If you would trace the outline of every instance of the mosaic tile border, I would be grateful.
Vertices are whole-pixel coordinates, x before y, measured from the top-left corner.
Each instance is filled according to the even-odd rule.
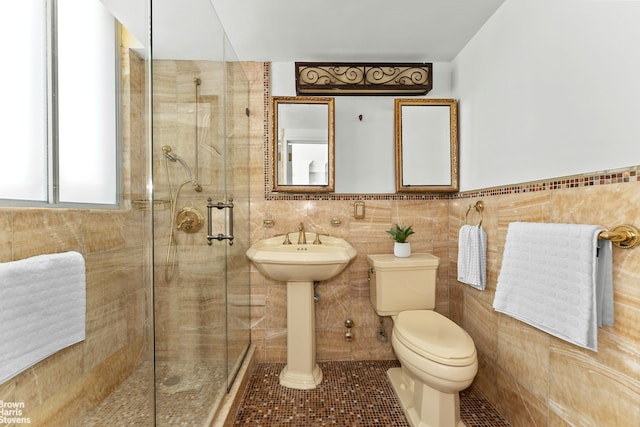
[[[458,193],[449,195],[451,199],[511,194],[515,194],[557,190],[585,187],[624,183],[634,183],[640,181],[639,172],[640,166],[630,166],[630,167],[613,170],[596,172],[587,174],[577,175],[530,182],[526,183]]]
[[[584,187],[622,183],[631,183],[640,181],[640,165],[612,170],[595,172],[529,182],[511,185],[464,192],[443,194],[338,194],[284,194],[272,192],[272,177],[270,173],[270,163],[272,154],[269,149],[270,93],[270,80],[271,68],[270,63],[263,63],[263,107],[265,120],[263,128],[264,152],[263,170],[264,178],[264,192],[265,200],[300,201],[335,200],[345,201],[368,200],[443,200],[482,197],[497,195],[525,193]]]

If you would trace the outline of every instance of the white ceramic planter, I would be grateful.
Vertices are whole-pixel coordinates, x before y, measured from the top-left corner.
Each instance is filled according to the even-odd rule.
[[[409,242],[402,243],[396,242],[394,244],[394,255],[397,257],[409,257],[411,254],[411,247]]]

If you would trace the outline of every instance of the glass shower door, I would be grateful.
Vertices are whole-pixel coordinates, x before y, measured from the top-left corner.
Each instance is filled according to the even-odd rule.
[[[227,247],[227,377],[227,387],[230,388],[250,345],[250,293],[249,262],[245,255],[250,243],[249,226],[250,221],[249,164],[249,82],[241,63],[237,61],[233,51],[225,36],[226,89],[225,104],[226,117],[225,129],[227,169],[225,174],[227,194],[234,198],[234,222],[244,226],[234,227],[234,244]]]
[[[156,1],[152,6],[153,144],[155,213],[154,218],[155,277],[154,285],[156,425],[209,425],[234,376],[249,343],[248,302],[248,266],[243,247],[248,243],[248,151],[239,146],[243,127],[248,127],[245,104],[238,118],[236,112],[249,87],[239,65],[225,62],[225,36],[209,0],[190,1],[190,16],[180,2]],[[235,236],[232,246],[228,240],[207,239],[207,235],[230,234],[231,214],[233,218]],[[209,219],[209,199],[212,204],[234,205],[233,209],[212,207]]]

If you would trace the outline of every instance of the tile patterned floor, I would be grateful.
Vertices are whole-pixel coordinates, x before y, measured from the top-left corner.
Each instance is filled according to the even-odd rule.
[[[389,368],[399,366],[398,361],[388,360],[386,361],[363,361],[319,362],[323,375],[323,382],[314,390],[298,390],[288,389],[279,385],[278,376],[285,364],[277,363],[260,363],[250,379],[232,424],[270,427],[281,426],[323,426],[328,425],[351,426],[409,426],[401,408],[387,379],[386,372]],[[462,419],[468,427],[510,427],[509,423],[499,415],[485,398],[471,387],[460,394]]]
[[[223,365],[198,361],[192,362],[168,363],[159,362],[157,368],[156,403],[155,408],[156,414],[155,425],[159,427],[178,426],[201,427],[207,425],[212,418],[215,405],[224,395],[225,372]],[[154,374],[152,364],[143,364],[118,388],[73,427],[111,427],[130,426],[141,427],[154,425],[154,409],[152,380]]]

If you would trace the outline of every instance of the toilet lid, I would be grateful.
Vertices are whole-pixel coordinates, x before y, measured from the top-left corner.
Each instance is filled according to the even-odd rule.
[[[426,358],[445,365],[454,366],[464,366],[473,363],[476,357],[475,345],[469,334],[448,318],[434,311],[425,310],[400,311],[394,324],[394,333],[397,339],[408,348]]]

